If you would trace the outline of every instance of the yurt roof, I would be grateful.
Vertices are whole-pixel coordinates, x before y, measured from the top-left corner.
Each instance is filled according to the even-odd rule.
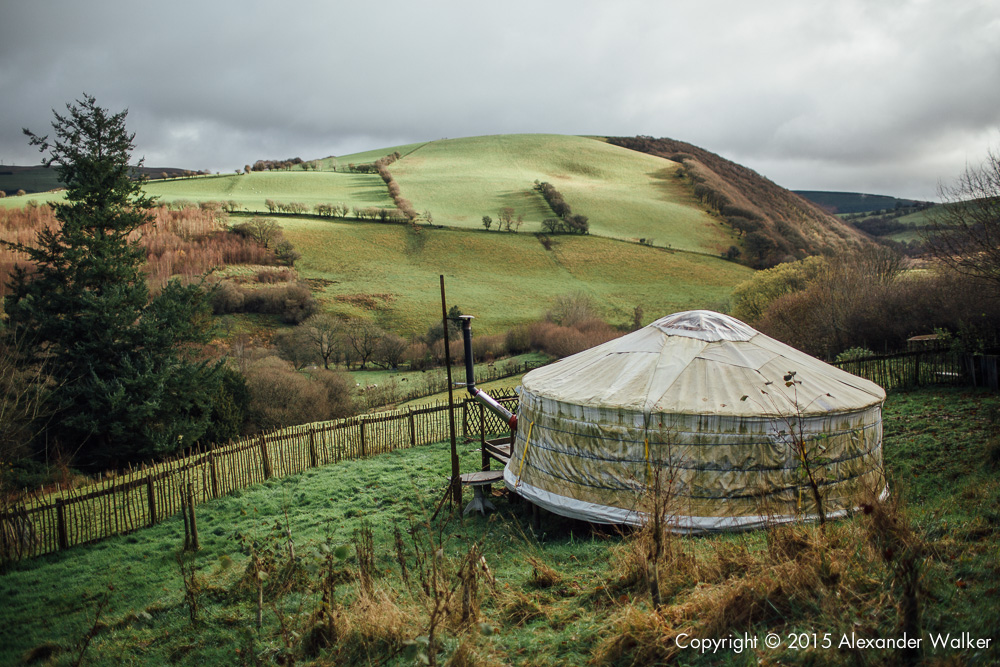
[[[619,408],[647,413],[706,414],[733,416],[788,415],[851,412],[884,402],[886,392],[878,385],[837,368],[763,334],[735,318],[711,311],[697,310],[668,315],[639,330],[525,374],[521,385],[526,392],[557,401],[590,407]]]

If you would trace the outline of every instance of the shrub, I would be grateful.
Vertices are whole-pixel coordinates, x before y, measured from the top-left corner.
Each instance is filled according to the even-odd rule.
[[[288,284],[270,288],[242,288],[231,283],[221,283],[212,293],[211,304],[215,315],[241,312],[280,315],[283,322],[291,324],[298,324],[316,312],[318,306],[308,287],[301,283]]]
[[[290,363],[273,356],[261,360],[251,365],[246,374],[247,385],[250,395],[250,412],[253,425],[258,429],[262,430],[326,420],[349,415],[354,410],[347,380],[341,374],[320,369],[309,376],[295,372]]]
[[[555,296],[553,307],[546,313],[546,320],[565,326],[573,326],[582,321],[598,318],[596,308],[591,299],[581,292],[566,294]]]
[[[287,268],[284,268],[279,270],[265,269],[258,271],[255,275],[254,279],[257,283],[266,284],[271,284],[288,282],[294,279],[296,275],[295,272]]]
[[[496,358],[504,356],[507,352],[506,336],[501,334],[499,335],[474,336],[472,340],[472,349],[474,357],[477,361],[491,361]]]
[[[432,366],[433,360],[431,353],[430,348],[425,342],[410,342],[402,357],[412,370],[424,370]]]

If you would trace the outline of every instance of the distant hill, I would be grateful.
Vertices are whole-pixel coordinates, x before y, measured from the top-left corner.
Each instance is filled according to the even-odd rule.
[[[861,233],[813,203],[781,187],[750,169],[694,145],[668,138],[634,137],[608,138],[614,144],[674,161],[683,165],[683,177],[691,186],[696,197],[716,211],[741,236],[742,243],[754,266],[760,267],[769,266],[792,257],[839,250],[869,242]]]
[[[865,213],[882,212],[886,213],[901,209],[918,208],[927,206],[931,203],[917,200],[896,198],[892,196],[861,193],[802,190],[796,190],[795,193],[821,207],[831,214],[840,215],[852,213]]]
[[[10,196],[22,189],[27,194],[51,191],[61,187],[56,170],[42,166],[21,166],[5,165],[0,167],[0,189]],[[188,170],[169,167],[143,167],[138,171],[150,179],[156,179],[166,177],[171,178],[193,173]]]

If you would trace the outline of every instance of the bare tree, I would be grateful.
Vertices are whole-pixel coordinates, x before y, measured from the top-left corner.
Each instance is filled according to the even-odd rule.
[[[360,369],[364,369],[374,354],[379,341],[384,335],[383,330],[370,321],[359,318],[356,318],[345,323],[344,336],[351,350],[355,355],[360,364]]]
[[[339,349],[339,340],[343,334],[344,327],[343,322],[336,317],[328,313],[320,313],[312,316],[303,323],[304,331],[311,343],[317,356],[322,359],[325,369],[329,369],[331,360],[334,359]]]
[[[514,219],[515,211],[513,207],[506,206],[501,208],[498,212],[498,229],[502,229],[509,232],[511,228],[511,225]]]
[[[926,240],[930,253],[943,263],[958,272],[1000,287],[1000,152],[990,150],[985,161],[978,166],[967,166],[962,175],[951,185],[942,185],[938,190],[943,204],[932,209],[930,235]]]
[[[374,355],[372,359],[375,364],[386,369],[397,369],[408,347],[408,342],[396,334],[390,333],[385,333],[378,342]]]

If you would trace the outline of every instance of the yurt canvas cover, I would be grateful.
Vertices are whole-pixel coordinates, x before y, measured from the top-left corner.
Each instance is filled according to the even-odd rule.
[[[695,532],[750,528],[770,523],[816,518],[815,502],[794,439],[801,434],[808,462],[820,489],[828,518],[849,510],[861,489],[883,494],[881,407],[886,395],[878,385],[838,369],[760,333],[734,318],[708,311],[688,311],[665,317],[639,330],[526,374],[521,384],[517,436],[504,475],[505,485],[539,506],[559,514],[598,523],[635,524],[643,522],[642,498],[655,474],[670,477],[671,501],[668,520],[673,530]]]

